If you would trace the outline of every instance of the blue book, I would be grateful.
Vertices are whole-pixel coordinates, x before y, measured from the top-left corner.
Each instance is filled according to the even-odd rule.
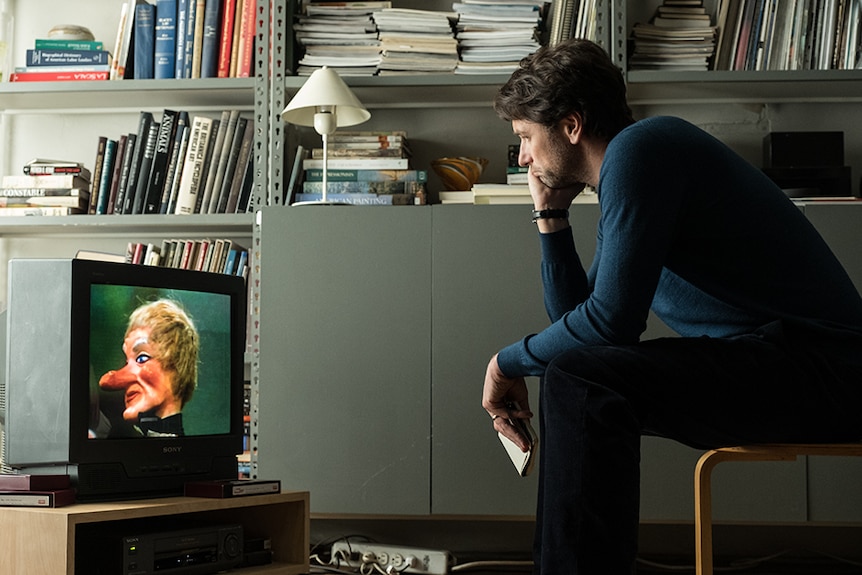
[[[100,176],[100,180],[98,186],[98,194],[96,204],[96,214],[106,214],[110,192],[113,173],[113,169],[116,150],[118,144],[118,140],[108,139],[106,143],[105,151]]]
[[[221,0],[205,0],[205,4],[201,56],[201,63],[200,78],[206,78],[217,77],[217,68],[219,55],[220,33],[220,8]]]
[[[194,40],[197,15],[197,0],[188,0],[187,5],[187,10],[185,34],[185,54],[183,70],[183,78],[193,78],[192,73],[194,54]]]
[[[176,47],[175,70],[175,79],[185,78],[184,74],[186,55],[186,45],[184,41],[188,24],[188,4],[195,0],[177,0],[177,15],[175,41]],[[187,56],[191,59],[191,53]]]
[[[110,64],[109,52],[102,50],[46,50],[26,49],[26,67],[58,66],[81,65],[99,65]]]
[[[177,0],[156,0],[155,52],[154,57],[154,79],[175,79],[176,43],[177,7]]]
[[[156,13],[154,5],[147,3],[136,4],[135,10],[134,25],[135,30],[134,41],[134,68],[133,79],[154,79],[154,52],[155,30],[155,19]]]

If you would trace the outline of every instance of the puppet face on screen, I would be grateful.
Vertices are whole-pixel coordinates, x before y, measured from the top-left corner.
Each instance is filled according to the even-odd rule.
[[[138,327],[129,331],[122,346],[127,361],[123,368],[105,373],[98,384],[104,389],[124,390],[125,409],[122,417],[128,421],[136,421],[141,413],[151,412],[161,419],[181,411],[181,403],[174,395],[172,382],[173,378],[172,374],[164,368],[160,360],[161,352],[159,345],[150,339],[151,327]]]

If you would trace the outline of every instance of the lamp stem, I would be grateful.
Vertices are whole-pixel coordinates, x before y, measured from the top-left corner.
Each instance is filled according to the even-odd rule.
[[[328,134],[324,133],[322,136],[323,151],[322,174],[322,202],[326,203],[328,200]]]

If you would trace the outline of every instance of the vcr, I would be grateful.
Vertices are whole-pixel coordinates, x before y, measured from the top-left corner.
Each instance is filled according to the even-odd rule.
[[[100,530],[80,539],[76,563],[76,572],[122,575],[151,575],[156,573],[168,575],[207,575],[238,566],[243,560],[243,527],[238,524],[193,525],[177,524],[175,518],[165,516],[158,519],[159,526],[152,522],[133,526],[128,532],[110,533]]]

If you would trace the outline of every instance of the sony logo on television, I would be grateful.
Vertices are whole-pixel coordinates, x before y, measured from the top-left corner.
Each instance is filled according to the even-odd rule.
[[[167,447],[163,447],[163,453],[180,453],[182,450],[182,446],[165,446]]]

